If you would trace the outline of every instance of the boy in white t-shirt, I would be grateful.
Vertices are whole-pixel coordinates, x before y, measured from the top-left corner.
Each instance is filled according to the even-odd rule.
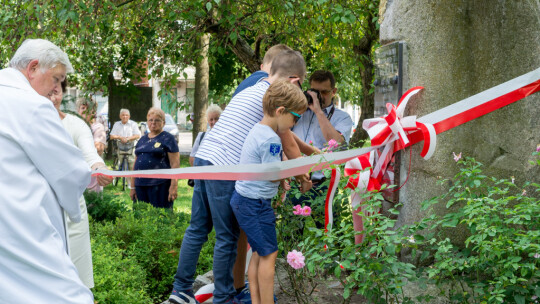
[[[252,303],[257,304],[274,303],[273,294],[275,263],[278,249],[275,225],[276,220],[270,200],[278,193],[279,181],[237,181],[230,203],[239,225],[245,232],[253,252],[248,270],[249,285]],[[270,85],[263,98],[263,109],[264,115],[261,121],[252,128],[245,141],[240,156],[240,164],[255,164],[275,162],[281,161],[282,151],[281,140],[277,134],[293,127],[307,107],[307,100],[299,87],[285,80],[278,80]]]

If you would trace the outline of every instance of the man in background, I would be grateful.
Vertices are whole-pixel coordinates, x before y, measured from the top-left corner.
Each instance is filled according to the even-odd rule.
[[[321,150],[328,146],[329,141],[334,140],[339,146],[343,150],[348,144],[352,130],[353,122],[349,114],[344,111],[337,108],[335,104],[335,96],[337,92],[336,83],[332,71],[318,70],[311,74],[309,79],[310,89],[318,91],[322,100],[319,101],[314,93],[310,92],[313,98],[313,102],[309,104],[307,109],[292,130],[301,140],[307,143],[312,143],[313,146]],[[322,171],[312,172],[311,179],[314,187],[299,198],[289,195],[294,205],[299,204],[304,204],[309,201],[315,201],[317,197],[326,196],[327,186],[322,184],[326,179]],[[322,219],[322,223],[316,220],[317,227],[322,229],[324,221],[324,216],[317,216],[313,217],[317,219]],[[316,208],[311,209],[316,213]]]

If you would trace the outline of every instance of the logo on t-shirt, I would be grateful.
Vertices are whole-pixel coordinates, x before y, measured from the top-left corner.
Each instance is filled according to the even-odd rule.
[[[275,156],[279,154],[281,150],[281,146],[280,144],[272,143],[271,142],[269,152],[274,156]]]

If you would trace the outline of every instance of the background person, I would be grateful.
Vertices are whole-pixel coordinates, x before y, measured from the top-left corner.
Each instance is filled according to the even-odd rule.
[[[337,91],[334,75],[330,71],[318,70],[311,74],[309,80],[310,88],[319,91],[323,102],[319,102],[314,93],[310,92],[314,99],[302,117],[292,129],[295,134],[304,142],[312,142],[315,147],[322,150],[328,142],[333,139],[343,147],[348,144],[352,130],[353,122],[348,113],[336,107],[334,103],[335,95]],[[299,204],[306,203],[311,206],[310,201],[314,201],[317,197],[326,196],[327,186],[323,184],[325,177],[322,171],[312,172],[311,179],[313,183],[313,188],[298,198],[292,195],[289,196],[294,205]],[[315,222],[318,228],[323,228],[324,216],[318,215],[317,208],[313,208]]]
[[[0,71],[0,146],[3,150],[0,154],[0,265],[0,303],[51,303],[94,304],[92,293],[79,278],[75,266],[68,255],[67,240],[64,219],[64,210],[75,223],[81,220],[79,199],[90,180],[90,170],[81,153],[74,145],[70,137],[61,124],[58,113],[48,98],[60,88],[60,84],[73,69],[67,55],[51,42],[40,39],[27,39],[16,51],[7,68]],[[39,122],[39,127],[27,122]]]
[[[106,129],[104,124],[96,118],[97,104],[91,97],[81,97],[83,98],[78,98],[76,103],[77,111],[86,122],[90,125],[92,133],[94,140],[94,144],[100,158],[103,154],[107,145],[106,134]]]
[[[190,166],[193,166],[193,163],[200,144],[205,135],[205,133],[210,131],[218,120],[222,112],[222,109],[218,106],[214,104],[212,104],[207,108],[206,113],[206,115],[209,129],[206,130],[206,132],[199,132],[193,144],[192,150],[190,154],[189,160]]]
[[[78,99],[76,103],[78,113],[90,126],[94,142],[95,147],[99,156],[102,157],[104,151],[107,145],[106,130],[104,124],[100,122],[96,119],[97,103],[90,97],[84,97]],[[98,182],[96,177],[92,177],[90,183],[87,188],[90,191],[98,192],[102,192],[103,188]],[[64,81],[62,84],[63,91],[65,92]]]
[[[128,109],[121,109],[119,115],[121,120],[116,122],[111,130],[110,135],[110,140],[119,140],[118,147],[124,149],[127,151],[133,146],[135,141],[141,137],[141,133],[136,122],[130,120],[130,113]],[[129,165],[130,169],[133,169],[134,161],[134,156],[132,153],[128,158]],[[116,164],[117,169],[120,163]],[[121,160],[119,157],[118,159],[119,163]]]
[[[79,276],[85,285],[89,288],[94,288],[92,257],[90,239],[88,215],[84,196],[81,195],[78,201],[81,211],[81,221],[77,223],[67,219],[68,236],[70,257],[77,268]],[[86,162],[93,170],[97,170],[101,168],[107,168],[104,162],[97,152],[91,131],[87,124],[77,116],[65,113],[60,110],[61,103],[67,84],[65,79],[61,84],[60,89],[55,91],[50,97],[53,104],[56,109],[64,127],[71,137],[75,146],[80,149]],[[97,176],[96,181],[100,187],[112,183],[112,178],[104,176]]]
[[[136,156],[134,170],[162,169],[179,168],[180,164],[178,145],[173,135],[168,132],[163,131],[165,120],[165,113],[159,108],[153,107],[149,109],[147,116],[147,121],[149,133],[144,135],[138,142],[135,151]],[[176,179],[133,178],[131,182],[133,186],[130,192],[130,197],[134,200],[144,201],[151,204],[155,207],[168,208],[172,208],[174,201],[177,197],[177,191],[178,183]]]

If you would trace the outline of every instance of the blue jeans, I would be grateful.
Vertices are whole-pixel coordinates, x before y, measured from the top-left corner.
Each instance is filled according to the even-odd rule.
[[[178,266],[173,285],[174,289],[179,292],[184,292],[192,289],[199,255],[203,245],[208,239],[208,235],[214,226],[216,234],[213,261],[213,270],[215,282],[214,298],[213,303],[224,303],[236,294],[233,284],[233,276],[232,271],[236,257],[236,249],[239,232],[239,227],[230,205],[230,201],[236,181],[206,180],[195,180],[192,202],[192,211],[190,224],[185,233],[181,247]],[[214,165],[210,162],[199,158],[195,158],[194,166],[203,166]]]

